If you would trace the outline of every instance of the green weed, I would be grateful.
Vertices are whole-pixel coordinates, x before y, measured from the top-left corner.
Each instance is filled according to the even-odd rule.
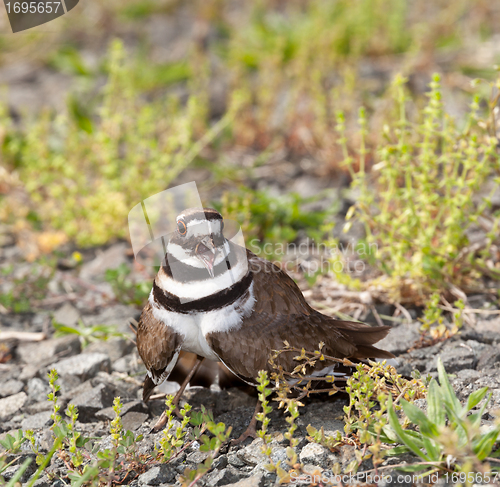
[[[116,41],[111,45],[107,67],[109,73],[108,82],[102,92],[102,100],[97,109],[75,122],[62,115],[43,114],[24,131],[14,130],[5,113],[0,116],[0,125],[11,127],[1,148],[2,156],[9,167],[15,167],[30,200],[28,205],[20,205],[8,198],[0,200],[0,212],[8,221],[17,218],[25,219],[29,209],[41,224],[62,231],[81,245],[94,245],[104,243],[115,237],[125,237],[126,228],[123,224],[131,207],[141,200],[166,188],[176,175],[190,163],[206,145],[211,143],[230,119],[230,114],[211,129],[206,129],[205,109],[203,105],[206,101],[202,95],[193,94],[185,106],[181,106],[176,98],[161,99],[148,104],[139,97],[132,74],[134,69],[127,60],[122,42]]]
[[[469,395],[466,405],[462,406],[452,388],[442,363],[438,358],[439,385],[434,379],[430,382],[427,398],[427,415],[413,404],[401,399],[401,405],[407,420],[418,427],[417,431],[405,429],[401,426],[392,406],[392,399],[389,397],[388,406],[389,423],[392,428],[392,438],[403,444],[405,449],[412,452],[421,459],[421,463],[401,468],[408,471],[419,472],[422,478],[438,471],[450,471],[466,474],[466,485],[472,485],[467,475],[477,473],[488,474],[499,469],[499,466],[491,466],[492,456],[494,461],[500,454],[495,444],[500,433],[500,422],[498,418],[487,433],[481,433],[480,428],[481,418],[491,397],[491,393],[479,408],[479,405],[487,395],[488,388],[484,387],[475,391]]]
[[[104,325],[102,324],[98,325],[86,326],[81,320],[75,327],[61,324],[53,320],[52,324],[55,330],[54,336],[59,337],[69,335],[77,335],[80,339],[81,344],[83,349],[92,342],[99,341],[106,341],[112,337],[128,338],[126,334],[118,331],[116,325]]]
[[[55,269],[55,259],[43,257],[30,265],[21,277],[9,278],[15,270],[14,266],[9,266],[3,269],[2,276],[0,276],[0,282],[10,280],[9,284],[10,290],[0,294],[0,305],[10,312],[17,313],[28,312],[38,307],[38,302],[47,296],[47,285],[54,275]]]
[[[137,283],[130,278],[131,270],[129,266],[123,263],[118,267],[114,269],[109,269],[105,271],[105,280],[111,284],[115,295],[119,301],[128,304],[134,304],[141,307],[151,290],[151,283],[144,281]]]
[[[433,292],[458,296],[455,287],[465,292],[476,289],[482,276],[487,275],[500,277],[500,273],[488,264],[488,250],[497,237],[498,218],[494,219],[479,253],[470,243],[467,232],[485,212],[490,205],[491,194],[475,202],[473,197],[491,177],[499,184],[497,141],[490,118],[482,119],[479,114],[480,97],[476,96],[473,101],[466,126],[460,129],[451,117],[444,112],[439,75],[435,75],[430,87],[427,105],[422,109],[416,122],[410,122],[407,113],[408,98],[403,77],[397,77],[393,87],[399,118],[398,122],[383,128],[385,141],[376,148],[377,159],[369,175],[366,170],[365,119],[364,111],[360,111],[361,145],[357,155],[359,166],[354,165],[355,158],[348,149],[343,114],[339,112],[337,127],[344,156],[344,163],[349,169],[353,179],[352,188],[359,191],[359,199],[348,213],[347,220],[355,217],[363,223],[367,234],[367,241],[376,245],[376,262],[383,276],[370,284],[378,284],[386,289],[390,299],[399,302],[411,300],[421,302]],[[497,96],[489,102],[491,111],[497,102]],[[373,182],[374,190],[366,190],[370,178]]]
[[[335,203],[325,210],[311,210],[306,208],[326,195],[321,194],[305,199],[295,192],[280,196],[272,196],[266,191],[257,191],[241,186],[237,192],[227,192],[222,195],[221,202],[213,204],[227,219],[234,220],[241,224],[248,245],[255,253],[260,253],[269,247],[268,243],[273,251],[265,253],[270,257],[278,258],[286,253],[285,245],[296,240],[300,231],[304,231],[308,238],[317,244],[323,241],[325,237],[332,229],[334,225],[331,221],[339,206]]]

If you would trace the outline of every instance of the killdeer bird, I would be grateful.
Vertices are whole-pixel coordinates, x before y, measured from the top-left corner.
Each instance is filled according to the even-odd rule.
[[[146,401],[155,387],[169,377],[182,351],[195,353],[198,358],[184,385],[190,380],[204,358],[224,364],[231,372],[248,384],[255,385],[259,370],[273,371],[268,361],[273,351],[283,349],[285,340],[292,346],[312,351],[317,349],[319,342],[324,342],[323,353],[333,357],[360,360],[368,358],[392,358],[393,354],[373,347],[390,331],[388,326],[371,327],[360,323],[336,320],[311,308],[296,284],[287,274],[272,263],[233,243],[225,238],[223,217],[216,210],[209,208],[194,208],[183,211],[177,218],[177,230],[167,242],[165,258],[154,281],[149,300],[142,313],[137,332],[138,351],[147,368],[147,375],[144,385],[143,396]],[[297,364],[294,360],[295,353],[282,353],[275,362],[286,371],[292,371]],[[323,361],[313,375],[332,374],[332,363],[328,369]],[[165,425],[161,418],[153,430],[157,431]],[[183,386],[175,398],[180,398]]]

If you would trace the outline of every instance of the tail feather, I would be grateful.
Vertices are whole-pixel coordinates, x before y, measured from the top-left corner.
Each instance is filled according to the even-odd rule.
[[[387,325],[374,327],[362,323],[343,321],[336,321],[336,328],[340,331],[353,343],[359,348],[361,346],[369,346],[374,344],[383,339],[388,334],[392,327]],[[381,351],[381,352],[388,353],[388,352]]]
[[[374,358],[391,359],[395,357],[392,353],[384,350],[382,350],[370,345],[369,346],[365,345],[358,345],[357,350],[353,357],[353,358],[360,359]]]

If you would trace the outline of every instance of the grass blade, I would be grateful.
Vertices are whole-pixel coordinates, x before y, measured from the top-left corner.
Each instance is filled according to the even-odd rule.
[[[461,413],[462,409],[460,402],[457,397],[449,381],[448,375],[445,370],[442,362],[441,357],[438,357],[437,365],[439,381],[441,386],[441,390],[443,394],[443,400],[449,404],[458,417]]]
[[[439,427],[445,425],[445,414],[444,410],[442,406],[442,398],[441,389],[435,379],[432,379],[429,385],[427,399],[427,411],[429,419]]]
[[[435,424],[431,422],[427,416],[416,406],[403,399],[402,398],[401,403],[402,407],[407,417],[415,424],[419,426],[421,432],[424,436],[431,437],[437,437],[439,433],[437,428]]]
[[[418,447],[414,441],[411,436],[406,433],[401,426],[397,417],[394,409],[391,395],[389,395],[388,406],[388,412],[389,422],[394,430],[400,441],[408,447],[414,454],[418,456],[424,460],[429,461],[429,459]]]

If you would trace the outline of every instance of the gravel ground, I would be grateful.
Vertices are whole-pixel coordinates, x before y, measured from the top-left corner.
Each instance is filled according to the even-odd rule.
[[[50,446],[51,404],[46,400],[49,389],[47,372],[54,367],[58,372],[61,389],[59,403],[65,408],[70,402],[78,406],[79,416],[77,428],[89,436],[96,437],[103,447],[110,442],[109,422],[115,416],[111,407],[114,396],[120,396],[124,405],[122,416],[125,429],[144,434],[139,450],[144,453],[152,452],[161,435],[148,433],[162,411],[163,400],[155,400],[145,405],[141,399],[141,384],[145,371],[132,339],[129,323],[139,318],[139,308],[118,303],[110,285],[102,279],[103,271],[129,261],[126,244],[119,243],[93,255],[87,255],[79,269],[63,269],[64,258],[59,262],[58,269],[47,286],[48,293],[35,313],[0,314],[1,332],[18,332],[45,333],[43,341],[26,341],[14,338],[2,342],[0,370],[0,438],[19,430],[33,429],[42,451]],[[489,314],[480,315],[474,326],[465,325],[460,334],[434,345],[409,351],[419,340],[419,322],[396,325],[380,346],[396,354],[400,363],[398,370],[408,376],[413,369],[435,376],[437,358],[441,357],[447,371],[453,375],[452,383],[463,401],[471,392],[487,384],[494,395],[483,419],[485,428],[494,417],[489,413],[500,407],[500,317],[491,306]],[[308,441],[306,427],[310,424],[327,432],[343,429],[343,406],[347,404],[346,396],[339,395],[309,399],[301,409],[296,436],[299,440],[298,454],[307,471],[331,472],[332,465],[339,462],[343,469],[354,459],[354,446],[344,446],[333,452],[322,446]],[[225,485],[254,486],[274,485],[277,477],[265,470],[266,459],[260,450],[261,440],[248,439],[241,446],[223,446],[212,470],[201,481],[202,485]],[[222,421],[233,428],[233,437],[238,437],[250,420],[257,399],[238,389],[221,390],[214,384],[210,389],[189,388],[183,397],[196,409],[203,405],[212,410],[216,421]],[[195,443],[172,463],[153,465],[144,473],[131,480],[130,485],[179,485],[178,478],[186,467],[194,468],[206,458]],[[80,321],[89,326],[97,324],[114,325],[129,337],[111,338],[107,341],[94,341],[84,348],[77,335],[53,336],[51,316],[59,323],[74,327]],[[273,460],[285,460],[288,441],[284,439],[287,424],[281,410],[275,410],[271,415],[270,429],[272,437]],[[1,248],[2,264],[15,261],[15,247]],[[49,470],[54,474],[64,476],[65,468],[60,460],[55,460]],[[65,484],[44,476],[36,482],[37,486]],[[410,456],[387,459],[387,465],[413,461]],[[27,453],[20,456],[16,464],[8,468],[5,478],[11,477]],[[12,275],[22,276],[27,267],[20,261],[15,266]],[[3,279],[1,291],[5,292],[10,283]],[[368,461],[360,470],[373,468]],[[407,485],[394,480],[390,485]],[[34,472],[27,470],[24,481]],[[382,305],[378,311],[387,313]]]

